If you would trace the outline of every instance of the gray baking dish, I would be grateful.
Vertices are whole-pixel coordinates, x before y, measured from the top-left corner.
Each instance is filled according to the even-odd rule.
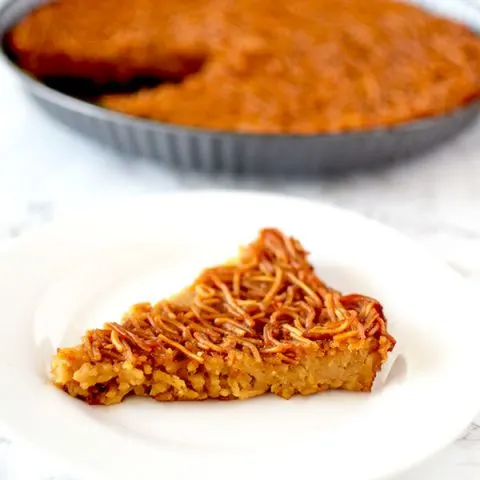
[[[478,115],[480,104],[477,100],[447,115],[424,119],[389,128],[358,132],[333,134],[299,135],[248,134],[216,131],[165,124],[117,113],[75,98],[49,87],[23,72],[10,58],[2,45],[1,51],[4,58],[17,73],[24,87],[49,114],[73,129],[94,139],[104,145],[129,156],[139,156],[155,158],[165,164],[178,169],[201,171],[211,173],[245,173],[293,175],[306,175],[349,172],[356,169],[377,166],[420,154],[453,138]],[[33,8],[46,2],[42,0],[9,0],[0,10],[0,43],[4,45],[3,39],[8,30]]]

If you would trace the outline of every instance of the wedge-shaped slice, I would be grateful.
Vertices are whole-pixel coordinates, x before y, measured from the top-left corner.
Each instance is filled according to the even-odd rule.
[[[307,395],[331,389],[370,391],[376,375],[395,343],[387,328],[381,305],[376,300],[356,294],[344,296],[324,284],[315,274],[300,243],[274,229],[266,229],[260,232],[258,239],[243,250],[235,262],[205,270],[190,287],[173,299],[162,301],[156,305],[140,304],[133,307],[120,323],[108,323],[101,329],[87,331],[80,346],[59,349],[52,362],[52,376],[54,383],[71,395],[83,399],[92,404],[115,404],[130,394],[150,396],[159,401],[248,398],[271,392],[287,399],[296,394]]]

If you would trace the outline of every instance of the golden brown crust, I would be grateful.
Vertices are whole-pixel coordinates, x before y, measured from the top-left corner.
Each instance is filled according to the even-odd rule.
[[[181,2],[164,0],[60,0],[36,11],[13,29],[10,42],[23,68],[38,76],[67,75],[92,79],[99,83],[127,81],[137,77],[150,76],[183,81],[133,93],[103,96],[100,105],[120,112],[176,124],[223,130],[274,133],[313,133],[358,130],[392,125],[448,112],[478,97],[480,82],[480,40],[463,26],[434,16],[415,6],[387,0],[300,0],[286,2],[271,0],[186,0]]]
[[[38,77],[69,76],[91,79],[99,83],[124,82],[139,76],[154,76],[172,79],[182,78],[192,70],[197,68],[204,55],[205,43],[197,19],[204,16],[206,3],[198,0],[167,1],[145,0],[103,0],[99,2],[92,0],[57,0],[35,10],[11,30],[9,37],[9,45],[18,58],[20,66]]]
[[[75,396],[79,396],[91,403],[115,403],[129,393],[152,396],[159,400],[219,398],[245,398],[271,391],[287,398],[297,393],[308,394],[331,388],[340,388],[369,391],[378,370],[396,343],[389,333],[381,305],[374,299],[356,294],[345,296],[326,286],[315,274],[300,243],[275,229],[261,230],[257,240],[244,249],[237,262],[205,270],[189,288],[173,299],[163,301],[154,306],[147,304],[136,304],[120,323],[108,323],[101,329],[88,331],[79,347],[58,350],[52,368],[54,382]]]

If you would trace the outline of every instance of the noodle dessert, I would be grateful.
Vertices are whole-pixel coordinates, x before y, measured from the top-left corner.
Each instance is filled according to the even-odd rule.
[[[413,4],[387,0],[174,0],[59,0],[37,8],[11,30],[7,43],[21,68],[43,80],[58,77],[88,80],[99,86],[140,82],[140,87],[118,91],[102,90],[96,101],[106,108],[127,114],[173,124],[236,132],[313,134],[373,129],[445,114],[478,98],[480,91],[480,39],[466,27],[451,20],[439,17]]]
[[[318,278],[307,258],[307,253],[299,242],[275,229],[263,229],[255,241],[243,249],[235,261],[204,270],[193,284],[175,297],[155,304],[137,304],[129,311],[120,323],[111,322],[98,329],[87,331],[80,346],[58,349],[52,363],[52,381],[69,394],[93,404],[109,405],[121,402],[127,395],[149,396],[159,401],[218,399],[246,399],[270,392],[287,399],[297,394],[308,395],[331,389],[340,389],[369,392],[377,374],[396,342],[387,330],[387,324],[380,302],[358,294],[344,295],[329,287]]]

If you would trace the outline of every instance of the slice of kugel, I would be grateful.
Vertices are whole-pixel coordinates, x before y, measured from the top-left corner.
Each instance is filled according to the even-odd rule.
[[[131,394],[151,397],[160,401],[218,399],[244,399],[271,392],[286,399],[298,394],[307,396],[330,388],[369,392],[377,374],[396,342],[387,331],[387,324],[380,302],[358,294],[343,295],[324,284],[315,274],[300,243],[275,229],[263,229],[255,241],[241,251],[239,258],[233,262],[205,270],[192,285],[175,297],[155,304],[137,304],[129,311],[120,323],[106,323],[103,328],[87,331],[81,344],[74,348],[59,348],[52,362],[52,381],[72,396],[81,398],[91,404],[114,404]]]

